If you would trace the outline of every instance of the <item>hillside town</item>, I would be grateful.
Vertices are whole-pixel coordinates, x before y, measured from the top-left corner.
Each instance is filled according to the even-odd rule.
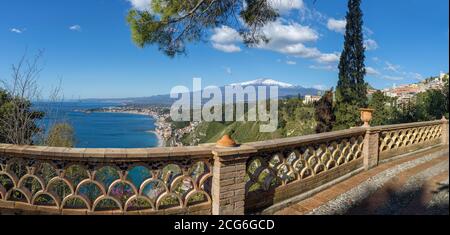
[[[392,98],[396,98],[396,103],[397,107],[402,107],[410,102],[414,102],[414,98],[415,98],[417,94],[424,92],[428,90],[435,89],[440,90],[444,88],[445,80],[449,78],[449,73],[442,73],[437,77],[432,77],[421,81],[417,83],[402,85],[396,86],[395,84],[393,87],[384,89],[382,91],[385,95]],[[374,90],[370,90],[369,94],[374,92]]]

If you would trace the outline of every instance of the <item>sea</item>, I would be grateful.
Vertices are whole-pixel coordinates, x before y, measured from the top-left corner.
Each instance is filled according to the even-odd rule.
[[[38,123],[47,132],[54,123],[65,122],[71,124],[74,130],[75,140],[75,147],[80,148],[147,148],[160,146],[158,136],[154,133],[155,129],[155,121],[151,116],[145,115],[120,113],[85,112],[86,110],[93,109],[123,106],[119,103],[89,102],[77,101],[75,102],[41,102],[33,104],[35,109],[40,110],[46,113],[45,118]]]

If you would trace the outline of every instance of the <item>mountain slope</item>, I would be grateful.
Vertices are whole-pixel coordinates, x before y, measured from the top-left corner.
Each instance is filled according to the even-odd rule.
[[[230,86],[237,86],[239,85],[243,87],[250,86],[277,86],[279,89],[278,94],[279,98],[292,97],[292,96],[296,97],[300,94],[301,96],[308,95],[316,95],[321,91],[317,89],[313,88],[307,88],[300,86],[282,82],[270,79],[258,79],[256,80],[239,83],[230,84]],[[120,99],[88,99],[84,101],[99,102],[117,102],[127,104],[137,104],[160,105],[169,106],[173,104],[177,99],[172,99],[169,94],[164,95],[158,95],[147,97],[128,98]],[[220,87],[222,94],[225,94],[225,87]],[[191,97],[192,97],[192,92],[190,93]]]
[[[315,133],[316,122],[314,116],[314,108],[308,105],[304,105],[301,100],[294,98],[280,101],[279,112],[279,125],[276,131],[272,133],[262,133],[259,128],[261,123],[259,122],[202,122],[191,132],[186,135],[182,138],[182,143],[185,145],[195,145],[205,143],[216,143],[223,135],[228,134],[239,143],[258,141],[311,134]]]

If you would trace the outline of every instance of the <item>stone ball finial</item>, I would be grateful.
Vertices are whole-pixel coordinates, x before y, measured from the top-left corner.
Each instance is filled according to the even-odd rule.
[[[363,127],[370,127],[370,124],[369,124],[373,117],[373,112],[376,110],[367,108],[362,108],[360,109],[361,115],[361,119],[364,123]]]
[[[217,147],[236,147],[237,145],[237,143],[228,135],[224,135],[216,144]]]

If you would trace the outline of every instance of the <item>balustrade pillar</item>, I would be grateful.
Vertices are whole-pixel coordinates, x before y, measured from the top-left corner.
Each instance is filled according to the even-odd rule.
[[[449,122],[444,116],[441,120],[442,122],[442,144],[447,145],[449,144]]]
[[[377,131],[369,127],[366,132],[364,140],[363,152],[364,166],[366,170],[372,169],[373,168],[377,166],[379,161],[379,131]]]
[[[245,207],[245,179],[247,163],[250,154],[256,152],[256,149],[248,146],[241,146],[237,147],[218,147],[213,150],[214,160],[212,190],[212,215],[244,215]]]
[[[361,113],[361,119],[364,123],[363,127],[367,129],[364,140],[363,152],[364,166],[366,170],[372,169],[372,168],[377,166],[379,161],[379,132],[370,127],[370,121],[372,120],[374,109],[368,109],[364,108],[360,109]]]

